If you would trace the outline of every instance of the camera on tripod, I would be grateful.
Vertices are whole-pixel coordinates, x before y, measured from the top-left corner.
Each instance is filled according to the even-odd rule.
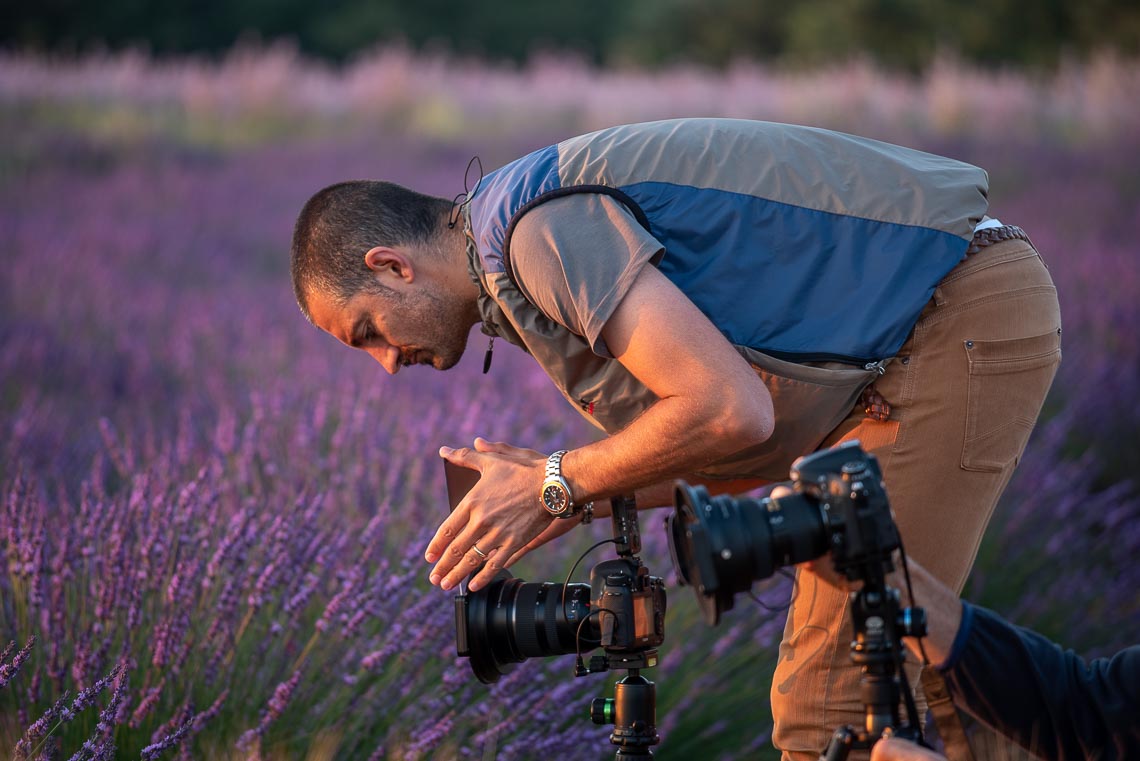
[[[852,581],[864,579],[868,574],[883,575],[893,570],[892,553],[901,546],[876,458],[862,450],[858,442],[848,443],[798,459],[791,470],[794,494],[778,498],[759,499],[710,496],[704,487],[677,483],[675,494],[675,512],[665,519],[670,550],[681,584],[692,586],[707,623],[714,626],[723,612],[732,609],[735,594],[749,590],[753,582],[771,577],[778,569],[812,560],[830,552],[836,570]]]
[[[593,699],[589,712],[594,723],[615,725],[609,741],[619,748],[617,757],[631,761],[653,758],[649,748],[657,743],[655,684],[641,675],[639,670],[657,665],[657,649],[664,641],[666,594],[663,580],[650,574],[638,557],[642,543],[633,499],[618,497],[611,500],[613,531],[618,557],[598,563],[591,571],[589,584],[577,583],[525,582],[502,570],[479,592],[468,592],[465,581],[455,599],[457,655],[469,658],[473,672],[482,683],[493,683],[526,658],[578,653],[575,677],[624,667],[630,673],[614,685],[614,697]],[[592,657],[587,668],[580,654],[601,647],[604,653]]]
[[[863,728],[840,727],[823,758],[843,759],[851,749],[871,747],[888,727],[899,737],[922,740],[911,691],[899,689],[903,657],[900,637],[925,635],[925,619],[922,609],[900,607],[898,591],[886,585],[886,575],[894,570],[892,553],[902,548],[877,460],[853,441],[797,460],[791,472],[793,494],[774,499],[711,497],[704,487],[676,484],[673,513],[665,520],[669,547],[681,583],[692,586],[705,619],[712,626],[733,606],[734,597],[782,568],[829,555],[837,571],[863,586],[850,599],[856,638],[852,645],[852,660],[861,665],[866,718]],[[619,747],[619,759],[652,759],[649,747],[657,743],[654,685],[638,672],[657,663],[657,647],[663,643],[666,594],[662,579],[652,576],[637,556],[641,547],[634,500],[616,497],[612,502],[614,538],[619,558],[601,562],[592,569],[589,583],[524,582],[501,570],[486,587],[472,594],[463,583],[455,602],[457,652],[469,658],[476,677],[491,684],[526,658],[579,653],[575,676],[618,668],[629,669],[629,676],[615,684],[615,698],[594,699],[590,715],[597,724],[614,723],[611,742]],[[580,654],[598,647],[604,651],[584,666]],[[899,721],[900,698],[906,701],[909,723]]]
[[[503,569],[479,593],[468,592],[464,583],[455,599],[457,655],[470,658],[472,670],[482,683],[494,683],[516,664],[529,658],[588,652],[600,646],[606,653],[591,660],[589,672],[615,668],[645,668],[656,664],[656,648],[663,643],[666,594],[663,580],[650,574],[638,557],[640,541],[632,500],[615,500],[615,523],[623,523],[615,532],[619,558],[599,562],[591,571],[589,583],[524,582]]]
[[[828,553],[837,572],[863,585],[849,596],[855,636],[851,646],[851,660],[862,667],[862,691],[866,719],[862,728],[838,727],[821,759],[844,759],[850,750],[870,748],[889,727],[897,736],[922,742],[920,726],[911,690],[901,687],[903,655],[901,637],[926,635],[925,615],[921,608],[900,606],[898,590],[887,586],[886,575],[894,570],[893,552],[902,548],[877,460],[854,441],[801,458],[792,465],[793,495],[764,499],[710,497],[706,489],[678,483],[675,492],[675,512],[665,519],[670,549],[680,581],[693,587],[706,622],[714,626],[723,612],[732,609],[734,596],[783,567],[810,561]],[[899,701],[906,702],[907,722],[900,720]]]

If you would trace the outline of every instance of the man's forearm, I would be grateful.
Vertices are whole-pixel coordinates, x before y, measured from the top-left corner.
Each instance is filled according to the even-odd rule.
[[[677,481],[683,481],[690,485],[703,485],[711,495],[741,495],[769,485],[773,482],[758,478],[748,479],[710,479],[694,474],[688,474],[642,489],[637,489],[635,495],[639,509],[674,505],[674,494]]]
[[[699,470],[718,460],[769,439],[774,429],[773,403],[767,388],[754,369],[683,293],[654,267],[644,268],[604,326],[601,334],[614,357],[659,399],[617,434],[569,453],[562,461],[563,472],[577,501],[596,500],[641,489]]]
[[[635,493],[639,507],[652,507],[672,504],[672,490],[674,481],[720,459],[764,440],[770,433],[760,428],[749,429],[725,414],[722,406],[706,403],[699,405],[677,398],[660,400],[620,433],[570,452],[563,458],[563,471],[577,502],[602,500],[620,494]],[[758,480],[718,483],[717,494],[738,484],[745,490],[763,484]],[[753,419],[745,413],[742,419]]]
[[[644,267],[601,330],[612,357],[658,399],[617,435],[572,451],[560,459],[560,476],[567,482],[572,500],[580,504],[648,488],[704,467],[766,440],[774,429],[773,401],[761,378],[718,329],[659,270]],[[492,558],[468,585],[473,590],[490,581],[496,569],[542,538],[560,534],[538,500],[547,460],[538,451],[488,445],[479,451],[441,447],[440,454],[454,464],[482,472],[481,478],[440,526],[425,551],[425,559],[436,564],[429,578],[446,590],[459,582],[465,569],[483,556]],[[668,500],[661,491],[645,494],[654,503]],[[478,551],[477,541],[493,549]]]
[[[764,479],[733,479],[729,480],[707,479],[691,473],[660,482],[647,487],[635,489],[634,493],[637,509],[642,510],[673,506],[675,489],[677,481],[683,481],[690,485],[704,485],[711,495],[725,494],[740,495],[768,485],[772,483]],[[602,499],[595,502],[594,517],[609,517],[611,512],[608,500]]]

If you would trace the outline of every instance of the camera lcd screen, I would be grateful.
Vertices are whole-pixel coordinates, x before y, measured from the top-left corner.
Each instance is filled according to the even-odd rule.
[[[444,459],[444,470],[448,496],[449,508],[452,512],[459,503],[480,478],[481,473],[475,470],[456,465]],[[464,596],[467,592],[467,584],[470,577],[466,577],[461,581],[457,592]]]
[[[449,460],[444,460],[444,469],[450,510],[453,511],[462,499],[479,479],[481,475],[478,471],[453,464]]]

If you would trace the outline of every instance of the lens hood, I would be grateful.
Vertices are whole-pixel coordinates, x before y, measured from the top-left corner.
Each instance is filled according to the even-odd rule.
[[[491,582],[476,592],[467,591],[465,584],[463,592],[455,597],[457,653],[460,657],[468,657],[474,674],[484,684],[496,683],[500,677],[512,670],[516,661],[498,659],[490,635],[492,624],[492,613],[496,604],[502,597],[508,583],[516,579],[504,568],[494,576]]]
[[[666,518],[667,537],[671,556],[681,584],[694,587],[698,606],[707,624],[716,625],[719,621],[720,612],[733,608],[733,591],[724,589],[720,581],[713,555],[708,513],[714,509],[708,491],[702,486],[690,486],[679,481],[675,488],[675,511]]]
[[[498,571],[490,583],[476,592],[464,591],[455,597],[457,655],[469,658],[474,675],[484,684],[493,684],[519,663],[531,657],[542,657],[589,650],[596,646],[596,625],[583,627],[587,630],[580,633],[580,625],[587,620],[590,607],[590,585],[578,583],[565,585],[548,582],[526,582],[512,576],[506,569]]]

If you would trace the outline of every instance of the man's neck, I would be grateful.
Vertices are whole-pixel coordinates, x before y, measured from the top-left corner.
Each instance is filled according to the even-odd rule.
[[[440,283],[451,293],[470,305],[471,325],[479,322],[478,301],[480,293],[480,285],[473,281],[469,272],[467,248],[467,236],[462,223],[449,228],[445,222],[438,241],[437,262],[438,269],[436,276]]]

